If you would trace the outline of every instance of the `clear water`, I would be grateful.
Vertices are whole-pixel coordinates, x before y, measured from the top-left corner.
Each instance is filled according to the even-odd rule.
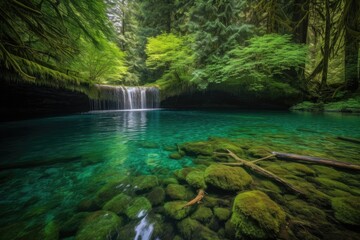
[[[336,136],[360,138],[360,115],[293,113],[288,112],[234,111],[197,111],[143,110],[141,111],[122,111],[94,112],[69,116],[5,123],[0,124],[0,163],[3,168],[11,163],[28,167],[4,170],[0,171],[0,226],[5,227],[19,222],[30,228],[45,224],[61,215],[65,218],[74,214],[77,205],[82,199],[93,196],[99,188],[111,179],[128,175],[154,174],[163,177],[171,176],[176,169],[193,165],[191,158],[186,157],[180,160],[173,160],[168,157],[169,153],[164,147],[196,140],[206,140],[210,135],[245,140],[269,146],[275,151],[290,151],[294,153],[301,151],[308,151],[315,155],[351,162],[360,162],[359,145],[351,144],[335,139]],[[30,167],[28,163],[40,161],[51,163]]]

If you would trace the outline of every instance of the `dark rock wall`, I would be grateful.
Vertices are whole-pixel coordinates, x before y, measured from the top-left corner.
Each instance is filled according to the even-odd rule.
[[[86,94],[69,90],[29,84],[22,82],[13,82],[1,81],[0,102],[1,121],[9,121],[26,119],[38,117],[44,117],[69,114],[89,111],[90,107],[89,104],[89,100]]]

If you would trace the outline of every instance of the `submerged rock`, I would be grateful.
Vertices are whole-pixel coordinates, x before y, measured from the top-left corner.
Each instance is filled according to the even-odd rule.
[[[251,238],[260,239],[270,238],[275,236],[279,233],[281,225],[285,223],[285,212],[274,202],[264,193],[260,191],[255,190],[241,193],[236,196],[233,206],[233,211],[231,221],[236,227],[236,236],[246,236]]]
[[[116,196],[109,201],[103,206],[103,210],[111,211],[118,214],[123,213],[127,208],[131,201],[131,197],[125,194],[121,193]]]
[[[195,170],[195,171],[190,172],[186,177],[186,180],[188,184],[196,189],[206,189],[206,185],[204,176],[204,172]]]
[[[212,210],[209,208],[200,206],[191,216],[191,218],[199,221],[204,223],[209,222],[213,215]]]
[[[185,201],[171,201],[173,202],[168,202],[164,204],[165,213],[170,217],[177,220],[180,220],[184,218],[189,215],[191,208],[188,207],[184,208],[187,202]]]
[[[169,154],[169,158],[177,160],[181,159],[183,156],[178,152],[171,152],[173,153]]]
[[[175,171],[174,174],[178,180],[182,181],[186,181],[186,178],[189,173],[196,170],[195,168],[185,167],[187,168],[183,168]]]
[[[101,211],[103,210],[92,213],[88,216],[81,225],[76,235],[76,240],[86,240],[90,239],[95,240],[101,240],[106,239],[115,235],[118,227],[123,223],[122,219],[114,213],[107,211]]]
[[[204,141],[202,142],[193,142],[185,143],[180,147],[187,155],[192,156],[204,155],[205,156],[210,156],[213,154],[214,150],[212,146],[209,142]]]
[[[331,201],[332,208],[334,209],[335,213],[335,218],[341,222],[347,224],[356,226],[360,226],[360,197],[336,197],[338,198],[333,198]]]
[[[178,200],[186,200],[187,198],[187,191],[185,187],[181,185],[177,184],[169,184],[166,189],[166,193],[171,199]]]
[[[215,240],[219,239],[216,233],[201,224],[197,221],[189,218],[186,218],[177,224],[177,226],[182,236],[186,239],[190,239],[209,240]]]
[[[86,212],[80,212],[71,217],[70,219],[61,225],[60,226],[60,233],[62,237],[65,237],[74,235],[80,226],[84,219],[90,215],[90,213]]]
[[[213,164],[208,167],[205,171],[205,182],[210,185],[223,190],[234,191],[242,190],[252,182],[252,178],[243,168],[237,167],[231,167],[218,164]]]
[[[153,188],[154,187],[159,185],[159,182],[157,177],[153,175],[147,175],[143,176],[135,177],[132,182],[132,184],[134,187],[136,191],[147,191]]]
[[[151,210],[152,207],[151,204],[147,198],[143,197],[137,197],[131,201],[128,207],[126,208],[125,213],[130,219],[135,219],[141,216],[138,215],[143,215]]]
[[[214,214],[220,221],[224,221],[228,220],[231,214],[231,211],[229,209],[225,208],[215,207],[214,210]]]
[[[147,199],[151,202],[152,206],[155,206],[160,204],[164,201],[165,197],[165,192],[163,188],[161,187],[154,187],[147,195]]]

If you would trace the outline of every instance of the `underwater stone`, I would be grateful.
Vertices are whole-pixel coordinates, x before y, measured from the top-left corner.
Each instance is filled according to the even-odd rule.
[[[183,156],[178,152],[174,152],[170,154],[169,153],[169,158],[177,160],[181,159]]]
[[[171,184],[178,184],[179,183],[177,179],[175,178],[166,178],[161,181],[162,183],[162,184],[166,185]]]
[[[231,191],[235,191],[242,190],[248,185],[252,182],[252,177],[243,169],[239,167],[231,167],[218,164],[213,164],[208,167],[205,171],[205,179],[206,183],[223,190]]]
[[[271,154],[272,150],[270,148],[263,146],[254,146],[247,150],[247,151],[250,156],[256,158],[260,158],[265,157]]]
[[[220,221],[224,221],[228,220],[231,214],[231,211],[229,209],[225,208],[215,207],[214,210],[214,214]]]
[[[201,155],[210,156],[213,154],[214,150],[212,146],[209,142],[188,142],[190,143],[185,143],[179,147],[188,155],[191,156],[196,156]]]
[[[209,222],[209,221],[213,215],[211,208],[205,207],[199,206],[196,211],[191,215],[191,218],[199,221],[204,223]]]
[[[226,206],[230,206],[230,201],[226,199],[224,199],[213,197],[208,195],[205,195],[204,199],[203,197],[203,205],[207,207],[213,207]]]
[[[143,197],[138,197],[131,201],[131,202],[125,211],[125,214],[131,219],[136,219],[140,213],[141,211],[145,211],[143,213],[149,212],[150,211],[152,207],[151,204],[147,198]]]
[[[122,192],[122,189],[120,188],[121,182],[111,182],[102,187],[96,194],[95,201],[97,205],[101,207],[108,201],[118,194]]]
[[[187,191],[185,187],[181,185],[177,184],[169,184],[166,189],[166,193],[171,199],[178,200],[186,200],[187,198]]]
[[[206,189],[206,186],[204,176],[204,172],[195,170],[195,171],[190,172],[186,177],[186,180],[188,184],[197,189]]]
[[[93,211],[98,210],[100,209],[98,205],[97,204],[95,199],[84,199],[81,201],[80,202],[77,207],[77,210],[80,212]]]
[[[174,174],[178,180],[182,181],[186,181],[186,178],[188,174],[192,171],[197,170],[194,168],[187,167],[185,168],[179,169],[175,171],[174,170]]]
[[[84,219],[87,219],[85,218],[91,214],[87,212],[80,212],[71,217],[70,219],[60,226],[60,233],[62,237],[65,237],[74,235],[78,229]]]
[[[156,176],[152,175],[144,175],[146,176],[142,176],[136,177],[134,178],[131,184],[135,189],[138,192],[150,190],[152,188],[159,185],[158,179]]]
[[[219,239],[216,233],[212,231],[198,222],[198,221],[188,218],[186,218],[177,224],[177,226],[182,236],[186,239],[190,239],[209,240],[217,240]]]
[[[241,236],[245,235],[251,238],[260,239],[268,238],[274,236],[279,233],[281,225],[285,223],[285,212],[273,201],[264,193],[255,189],[254,191],[249,191],[238,194],[235,199],[233,205],[231,221],[236,227],[236,235]]]
[[[352,196],[353,197],[341,197],[333,198],[331,201],[332,208],[334,209],[335,213],[335,218],[341,222],[345,224],[353,225],[356,226],[360,226],[360,197],[356,197]]]
[[[266,180],[262,180],[264,181],[260,181],[260,186],[275,193],[281,193],[281,189],[275,184],[273,182]]]
[[[90,240],[88,239],[97,240],[101,240],[106,239],[115,235],[118,227],[122,225],[122,219],[114,213],[107,211],[100,210],[89,215],[84,221],[81,225],[76,235],[76,240]]]
[[[103,210],[111,211],[117,214],[123,213],[126,209],[131,201],[131,197],[125,194],[121,193],[114,197],[103,206]]]
[[[187,202],[185,201],[171,201],[173,202],[168,202],[164,204],[165,213],[170,217],[174,219],[179,220],[184,218],[189,215],[191,208],[188,207],[184,208]]]
[[[147,197],[153,206],[159,205],[160,204],[164,201],[165,197],[165,192],[163,188],[161,187],[156,187],[152,189],[151,192],[148,193]]]
[[[311,176],[315,176],[316,174],[316,172],[314,170],[307,166],[303,164],[297,163],[284,163],[286,164],[282,164],[281,166],[289,171],[294,174],[298,176],[307,176],[305,175]]]

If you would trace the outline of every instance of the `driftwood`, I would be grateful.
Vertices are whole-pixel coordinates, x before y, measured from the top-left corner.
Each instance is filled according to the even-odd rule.
[[[296,193],[297,194],[305,195],[304,193],[285,180],[276,175],[269,171],[257,165],[253,162],[247,161],[240,158],[235,154],[229,150],[228,151],[227,149],[228,153],[216,153],[214,154],[223,155],[227,155],[239,162],[235,163],[223,163],[221,164],[232,166],[244,166],[261,175],[272,179],[280,183],[285,186],[290,190]],[[256,160],[255,161],[263,160],[271,157],[274,155],[271,155],[264,158]]]
[[[338,136],[337,139],[350,142],[360,144],[360,139],[346,137]]]
[[[295,154],[277,152],[273,152],[271,153],[277,157],[277,158],[282,159],[294,161],[301,161],[310,162],[315,164],[331,166],[335,167],[348,169],[355,170],[360,170],[360,165],[358,164],[350,163],[346,162],[342,162],[334,160],[324,159],[316,157],[299,155]]]

